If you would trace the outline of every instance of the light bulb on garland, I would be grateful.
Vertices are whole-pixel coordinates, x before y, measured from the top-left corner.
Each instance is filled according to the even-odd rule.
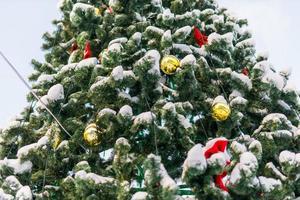
[[[176,57],[171,55],[166,55],[168,56],[164,56],[161,62],[160,68],[165,74],[170,75],[174,74],[176,71],[180,66],[180,62]]]
[[[90,124],[86,127],[86,128],[83,134],[83,138],[86,143],[91,146],[95,146],[99,145],[101,141],[100,140],[100,133],[96,124],[94,123]]]
[[[212,117],[217,121],[224,121],[229,117],[231,113],[231,109],[229,105],[227,103],[223,96],[218,96],[214,101],[212,108]]]

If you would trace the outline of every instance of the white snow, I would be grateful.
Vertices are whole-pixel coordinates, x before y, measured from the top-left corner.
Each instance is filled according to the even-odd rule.
[[[75,69],[77,65],[77,63],[71,63],[73,64],[69,64],[62,67],[58,73],[59,74],[63,74],[64,73]]]
[[[146,62],[150,62],[151,63],[151,67],[148,71],[149,74],[158,75],[160,75],[160,57],[161,59],[160,53],[156,50],[151,50],[147,52],[144,57],[143,57],[136,62],[135,65],[140,66],[138,65],[142,65]]]
[[[280,164],[288,164],[290,166],[294,165],[295,163],[296,154],[292,152],[285,150],[286,151],[282,151],[279,156],[279,160]]]
[[[34,144],[27,145],[22,147],[18,150],[17,155],[18,158],[22,158],[23,156],[27,156],[30,151],[35,150],[38,148],[37,145],[37,143],[32,143]]]
[[[224,24],[224,15],[218,15],[214,14],[216,15],[211,16],[211,20],[213,20],[213,23],[216,24]]]
[[[173,49],[176,51],[178,51],[183,54],[188,54],[186,55],[191,54],[193,53],[191,49],[188,45],[184,44],[173,44]]]
[[[231,173],[230,175],[229,182],[232,185],[234,185],[240,182],[240,179],[242,178],[241,175],[240,167],[243,165],[240,163],[238,163],[234,168]]]
[[[177,190],[177,185],[175,181],[169,176],[165,168],[161,162],[161,158],[158,156],[153,155],[155,154],[151,154],[146,158],[150,159],[154,159],[154,162],[159,165],[159,169],[158,174],[152,174],[150,170],[146,170],[145,173],[145,180],[146,182],[152,179],[154,175],[155,176],[159,176],[161,178],[160,183],[161,187],[168,190],[175,191]]]
[[[268,60],[269,56],[269,53],[266,51],[262,52],[257,53],[256,57],[261,58],[263,58],[263,60]]]
[[[120,138],[118,138],[116,142],[116,145],[119,146],[119,145],[124,146],[129,146],[130,148],[130,145],[127,139],[122,137]]]
[[[283,90],[285,93],[294,92],[297,94],[298,94],[297,89],[297,87],[291,83],[289,81],[287,84],[283,89]]]
[[[177,185],[175,181],[169,176],[164,166],[162,165],[164,164],[160,164],[160,171],[159,173],[162,178],[160,182],[161,186],[166,189],[172,190],[173,191],[177,190]]]
[[[155,35],[163,36],[162,35],[164,34],[164,30],[154,26],[148,26],[145,31],[145,32],[149,32],[152,33],[150,34],[155,33]]]
[[[209,16],[214,14],[216,12],[212,9],[206,9],[201,11],[201,15],[205,16]]]
[[[3,166],[7,167],[12,168],[14,172],[14,174],[21,174],[29,172],[31,172],[32,166],[32,165],[31,161],[27,161],[23,162],[19,159],[9,159],[5,158],[4,160],[0,160],[0,168],[5,167]]]
[[[252,83],[248,76],[245,75],[241,73],[238,73],[234,71],[231,73],[231,77],[233,80],[237,80],[238,82],[242,82],[244,86],[246,86],[248,90],[251,90],[252,88]]]
[[[224,97],[220,95],[216,97],[213,101],[212,105],[214,105],[218,103],[222,103],[227,104],[227,103]]]
[[[135,75],[132,70],[126,70],[128,71],[123,71],[123,78],[133,78],[134,80],[137,79]]]
[[[56,149],[58,152],[58,150],[68,146],[68,141],[67,140],[63,140],[58,146]]]
[[[196,64],[196,57],[195,59],[194,55],[191,54],[186,56],[180,61],[180,65],[183,69],[184,67],[184,66],[188,65],[192,65],[192,66]]]
[[[45,83],[51,82],[50,83],[54,80],[54,75],[44,74],[42,74],[38,77],[37,82],[38,84]]]
[[[50,100],[48,96],[49,95],[45,95],[41,97],[37,104],[37,108],[42,109],[42,110],[45,109],[45,104],[47,106],[50,102]]]
[[[118,97],[121,99],[129,100],[130,101],[131,100],[131,96],[127,93],[123,91],[119,91],[121,92],[118,92]]]
[[[122,66],[118,66],[114,68],[111,73],[111,77],[116,81],[118,81],[123,79],[123,68]]]
[[[280,180],[277,180],[272,178],[268,178],[261,176],[260,175],[259,180],[260,184],[263,191],[264,192],[269,193],[273,191],[275,189],[282,186],[282,184]]]
[[[77,64],[75,70],[79,70],[83,68],[90,67],[94,67],[96,66],[98,62],[97,58],[93,57],[92,58],[88,58],[81,61]]]
[[[285,84],[285,81],[283,77],[276,73],[272,65],[272,64],[267,61],[260,61],[262,62],[258,62],[254,67],[253,70],[259,70],[262,72],[262,76],[261,78],[262,82],[271,84],[278,88],[280,90],[282,90]]]
[[[192,51],[194,55],[199,56],[203,56],[203,57],[207,56],[207,52],[203,49],[205,48],[199,48],[192,45],[189,45],[189,46]]]
[[[125,37],[120,37],[122,38],[118,38],[110,41],[108,45],[109,46],[115,43],[119,43],[124,44],[129,40]]]
[[[256,156],[261,156],[262,152],[263,152],[261,143],[257,140],[255,140],[251,142],[248,148],[249,148],[249,149],[253,154],[254,152]],[[258,154],[260,155],[257,155]]]
[[[225,169],[227,159],[226,158],[225,154],[223,152],[219,152],[214,154],[209,158],[207,160],[207,165],[212,168],[219,167],[221,167],[223,172],[224,167]],[[219,171],[218,173],[220,173]]]
[[[164,9],[162,17],[164,22],[165,21],[171,20],[175,18],[175,15],[169,10],[171,9]]]
[[[13,129],[17,128],[21,126],[21,122],[19,121],[11,120],[13,121],[10,121],[8,125],[2,130],[2,133],[7,131]]]
[[[62,9],[64,7],[66,0],[59,0],[57,4],[57,8],[60,9]]]
[[[190,34],[192,30],[192,27],[190,26],[184,26],[184,27],[177,29],[175,33],[172,35],[176,38],[177,37],[184,38],[188,37]]]
[[[120,43],[114,43],[109,46],[108,47],[108,52],[117,52],[117,53],[122,51],[123,47],[124,46]]]
[[[246,105],[248,102],[249,101],[240,96],[239,96],[237,97],[236,97],[230,101],[230,106],[232,107],[236,105]]]
[[[17,157],[20,159],[24,157],[25,156],[27,156],[30,151],[33,151],[45,145],[49,142],[49,137],[47,136],[43,136],[43,137],[39,139],[37,143],[33,143],[29,145],[24,146],[19,149],[17,153]]]
[[[130,119],[133,115],[132,107],[128,105],[125,105],[120,109],[118,114],[119,114],[124,117],[127,116],[125,117],[130,117]]]
[[[263,125],[269,123],[279,123],[287,121],[287,117],[283,114],[279,113],[273,113],[271,114],[270,114],[263,118],[262,123]]]
[[[64,90],[63,85],[59,84],[55,84],[57,85],[52,86],[49,90],[47,94],[47,96],[49,100],[54,102],[56,101],[63,100],[64,98]]]
[[[104,77],[100,79],[100,80],[93,84],[92,85],[90,88],[91,91],[95,90],[96,88],[104,85],[108,83],[109,81],[109,77]]]
[[[12,195],[8,194],[5,193],[1,187],[0,190],[0,199],[3,200],[14,200],[14,197]]]
[[[7,178],[6,176],[5,182],[10,189],[14,191],[15,191],[19,190],[22,186],[22,185],[19,181],[15,176],[8,176]],[[0,198],[1,200],[1,196]]]
[[[72,11],[70,13],[70,20],[74,25],[78,25],[77,13],[79,12],[82,13],[82,12],[84,13],[88,12],[90,13],[94,13],[94,8],[95,10],[94,6],[92,6],[88,4],[80,3],[76,3],[73,7]]]
[[[233,33],[227,33],[223,35],[218,34],[218,33],[215,32],[211,34],[208,37],[208,44],[210,45],[216,42],[225,41],[227,44],[228,45],[232,46],[233,37]]]
[[[227,74],[231,75],[232,71],[232,69],[228,67],[229,68],[217,68],[215,69],[218,74],[223,75],[229,75]]]
[[[140,45],[142,38],[142,34],[139,32],[134,33],[131,37],[131,39],[135,41],[136,43],[136,45]]]
[[[29,186],[23,186],[16,194],[16,200],[32,200],[33,198],[31,190]]]
[[[293,110],[292,109],[286,102],[282,100],[279,100],[277,101],[278,105],[279,105],[284,109],[287,111]]]
[[[231,150],[236,154],[241,154],[247,151],[247,149],[245,145],[237,142],[238,141],[233,141],[230,146]]]
[[[292,69],[293,68],[287,67],[283,68],[282,68],[279,73],[281,76],[288,77],[291,75]]]
[[[135,193],[132,197],[131,200],[146,200],[148,195],[148,193],[144,192],[139,192]]]
[[[96,184],[101,184],[110,183],[114,182],[114,179],[112,178],[100,176],[94,173],[86,173],[86,172],[82,170],[75,173],[75,179],[79,179],[83,180],[92,181]]]
[[[165,104],[162,109],[167,111],[169,113],[176,114],[176,111],[175,104],[171,102],[169,102]]]
[[[116,111],[113,110],[109,108],[105,108],[101,110],[98,114],[98,118],[100,118],[106,115],[116,115]]]
[[[287,177],[282,174],[276,167],[272,162],[270,162],[266,164],[265,169],[271,170],[274,175],[279,178],[281,179],[279,180],[286,181],[287,179]]]
[[[253,39],[251,38],[244,40],[236,44],[237,49],[238,48],[242,48],[253,47],[255,46],[255,43]]]
[[[203,148],[201,144],[198,144],[193,147],[193,148],[189,150],[186,160],[184,161],[183,168],[182,178],[184,179],[185,175],[186,176],[189,169],[195,169],[197,170],[199,175],[203,174],[206,170],[207,168],[207,164],[206,160],[204,156],[204,152]]]
[[[257,169],[258,165],[258,163],[257,158],[253,155],[254,154],[250,152],[246,152],[242,154],[241,153],[240,159],[240,163],[245,165],[249,165],[248,166],[254,169]]]
[[[146,112],[142,113],[135,117],[134,122],[134,124],[151,124],[153,120],[155,120],[156,117],[155,114],[149,111],[150,112]]]
[[[186,129],[192,128],[192,125],[187,118],[186,119],[183,115],[179,114],[178,115],[177,114],[180,125],[181,125],[185,128],[184,129],[188,130]]]

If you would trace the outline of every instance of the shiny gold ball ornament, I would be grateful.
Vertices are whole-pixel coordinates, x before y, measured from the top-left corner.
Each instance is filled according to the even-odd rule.
[[[166,56],[165,55],[161,61],[160,69],[166,74],[169,75],[171,75],[175,73],[177,69],[178,68],[180,67],[180,63],[179,58],[178,60],[175,56],[169,55]]]
[[[52,145],[53,149],[56,149],[59,145],[61,142],[61,137],[59,133],[55,133],[53,136],[52,141]]]
[[[231,112],[231,110],[229,105],[225,103],[217,103],[213,105],[212,110],[212,117],[217,121],[225,121],[229,116]]]
[[[100,16],[101,14],[101,10],[99,8],[95,8],[95,14],[96,16]]]
[[[99,144],[100,144],[100,134],[98,130],[97,125],[94,123],[90,124],[86,127],[86,128],[83,134],[83,139],[84,137],[85,142],[91,146],[95,146]]]

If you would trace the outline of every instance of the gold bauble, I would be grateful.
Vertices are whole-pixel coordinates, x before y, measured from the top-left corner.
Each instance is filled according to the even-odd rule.
[[[55,133],[53,136],[52,141],[52,145],[53,149],[56,149],[59,145],[61,142],[61,138],[59,133]]]
[[[83,134],[83,137],[86,142],[87,143],[92,146],[96,146],[96,145],[100,144],[100,135],[96,124],[95,123],[91,123],[93,124],[88,125],[85,130]]]
[[[224,103],[217,103],[213,105],[212,110],[212,117],[217,121],[225,121],[229,116],[231,112],[231,110],[228,104]]]
[[[160,68],[165,74],[170,75],[174,74],[176,72],[177,68],[181,67],[180,66],[180,62],[176,57],[171,55],[168,55],[164,57],[163,58],[161,62]]]
[[[101,14],[101,10],[99,8],[95,8],[95,14],[96,16],[100,16]]]

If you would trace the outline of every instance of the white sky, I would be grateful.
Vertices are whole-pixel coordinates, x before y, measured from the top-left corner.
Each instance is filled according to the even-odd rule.
[[[293,70],[292,79],[295,84],[300,84],[300,79],[297,78],[300,74],[300,70],[297,65],[300,57],[300,15],[298,11],[300,7],[300,0],[217,0],[221,5],[227,7],[239,17],[248,19],[252,31],[259,51],[268,51],[272,62],[278,69],[285,67],[291,67]],[[7,1],[1,0],[0,25],[1,25],[0,34],[0,48],[20,71],[26,78],[32,70],[30,63],[31,59],[34,58],[39,60],[43,60],[43,53],[40,49],[42,42],[41,36],[46,31],[52,29],[51,21],[59,16],[56,6],[57,1],[53,0],[11,0]],[[1,96],[0,105],[0,127],[4,127],[7,122],[20,112],[27,105],[26,100],[26,95],[28,91],[22,83],[18,80],[16,76],[0,58],[0,92]]]

